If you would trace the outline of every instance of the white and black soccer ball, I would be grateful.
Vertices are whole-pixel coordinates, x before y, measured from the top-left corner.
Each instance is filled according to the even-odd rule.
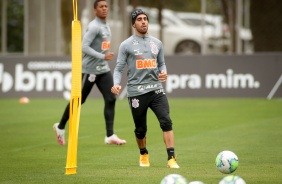
[[[166,176],[162,179],[160,184],[188,184],[188,180],[187,182],[186,178],[179,174],[170,174]]]
[[[246,183],[241,177],[233,175],[229,175],[225,177],[218,183],[221,184],[246,184]]]
[[[225,150],[225,151],[220,152],[217,156],[215,162],[216,166],[219,171],[223,173],[228,174],[232,173],[237,169],[239,162],[237,155],[234,152]]]
[[[190,182],[188,183],[190,184],[205,184],[201,181],[192,181]]]

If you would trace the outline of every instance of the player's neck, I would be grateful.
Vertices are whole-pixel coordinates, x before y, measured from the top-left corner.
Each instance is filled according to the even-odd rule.
[[[137,31],[135,31],[135,34],[138,36],[143,37],[147,35],[147,33],[141,33]]]
[[[101,17],[97,16],[101,21],[106,22],[106,17]]]

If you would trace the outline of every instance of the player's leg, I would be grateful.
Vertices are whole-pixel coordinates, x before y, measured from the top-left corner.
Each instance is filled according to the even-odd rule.
[[[107,72],[107,73],[99,75],[97,75],[96,84],[104,99],[104,115],[106,127],[106,132],[105,143],[108,144],[114,144],[121,145],[126,143],[126,140],[121,139],[115,134],[114,133],[114,120],[115,110],[116,96],[112,93],[111,92],[111,88],[113,85],[113,78],[111,72]]]
[[[174,148],[174,135],[172,127],[172,123],[169,112],[169,106],[167,98],[165,94],[163,93],[155,93],[151,105],[150,103],[150,107],[155,114],[158,119],[160,123],[160,126],[163,132],[163,137],[166,147],[168,158],[168,167],[173,168],[179,168],[179,167],[176,162]]]
[[[64,131],[67,121],[69,120],[70,104],[69,102],[66,107],[59,123],[55,123],[53,126],[54,130],[56,134],[57,142],[58,140],[59,144],[63,145],[65,144],[65,140],[64,136],[65,130]],[[82,89],[81,104],[83,104],[88,96],[92,88],[95,83],[95,81],[91,80],[89,80],[89,74],[82,74]]]
[[[136,141],[140,151],[140,155],[139,162],[140,166],[145,167],[151,166],[150,165],[149,160],[149,156],[148,151],[146,147],[146,142],[147,122],[146,120],[147,116],[147,111],[150,98],[150,94],[145,94],[138,96],[134,97],[130,97],[128,98],[129,104],[133,118],[135,125],[135,133]]]

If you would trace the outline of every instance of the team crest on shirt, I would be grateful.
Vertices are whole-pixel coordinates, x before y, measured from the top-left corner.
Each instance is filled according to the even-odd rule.
[[[139,100],[134,98],[133,100],[132,98],[132,107],[134,108],[138,108],[139,106]]]
[[[159,52],[157,45],[154,44],[156,43],[152,43],[150,44],[151,50],[151,52],[156,55],[157,53],[158,55],[158,50]]]

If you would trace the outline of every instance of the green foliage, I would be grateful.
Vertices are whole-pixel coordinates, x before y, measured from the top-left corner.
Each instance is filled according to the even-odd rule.
[[[127,100],[117,100],[115,133],[127,140],[127,144],[122,146],[104,145],[105,128],[103,116],[103,99],[89,99],[82,107],[79,130],[77,171],[76,175],[65,176],[67,146],[60,146],[56,141],[52,125],[60,119],[67,101],[59,99],[31,99],[30,104],[19,104],[17,99],[0,99],[0,132],[1,162],[0,183],[19,183],[23,184],[42,183],[78,183],[82,184],[95,183],[119,184],[160,183],[163,177],[169,174],[176,173],[186,177],[188,181],[200,180],[206,183],[217,183],[225,176],[216,169],[214,161],[219,152],[227,149],[233,151],[239,158],[239,167],[234,173],[244,179],[247,183],[266,184],[270,183],[275,184],[281,183],[282,177],[280,173],[282,166],[281,156],[282,150],[281,132],[282,128],[282,102],[279,98],[275,100],[257,99],[169,99],[172,120],[174,127],[177,161],[181,169],[166,169],[166,153],[161,130],[154,114],[149,110],[148,115],[148,124],[147,147],[149,149],[151,166],[147,168],[138,167],[139,152],[134,137],[134,127]]]
[[[9,0],[11,1],[6,1],[8,2],[7,11],[7,51],[10,52],[23,52],[23,48],[24,44],[23,45],[24,39],[24,23],[23,0]]]

